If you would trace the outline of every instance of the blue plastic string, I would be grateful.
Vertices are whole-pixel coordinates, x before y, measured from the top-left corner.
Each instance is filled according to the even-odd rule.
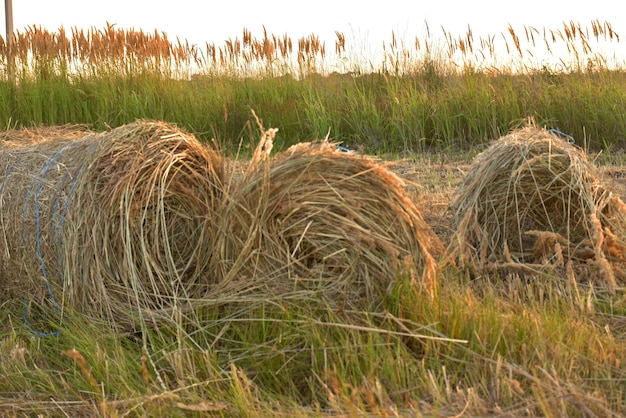
[[[62,229],[56,227],[56,217],[58,213],[59,203],[60,197],[68,175],[69,174],[65,173],[57,188],[56,197],[54,202],[53,209],[51,229],[51,234],[53,238],[56,238],[60,246],[62,238]],[[62,261],[61,252],[59,249],[58,253],[57,260],[60,264],[62,271]],[[69,195],[66,199],[69,199]]]
[[[52,220],[51,231],[53,236],[55,236],[56,229],[56,225],[55,220],[58,210],[59,202],[62,190],[65,184],[68,175],[66,172],[65,174],[60,182],[56,192],[56,195],[53,207]]]
[[[54,331],[47,333],[40,332],[35,330],[31,327],[30,326],[28,322],[28,302],[25,300],[22,301],[25,303],[25,307],[23,316],[23,320],[25,328],[34,335],[38,337],[47,337],[59,335],[61,334],[61,330]]]
[[[58,330],[48,333],[39,332],[33,329],[28,323],[28,304],[26,300],[24,300],[25,306],[23,317],[24,324],[27,330],[33,334],[40,337],[46,337],[58,335],[62,332]],[[19,163],[23,159],[21,154],[14,162],[6,173],[2,182],[0,185],[0,192],[3,190],[9,178]],[[50,288],[48,284],[48,292],[52,295]],[[55,301],[55,305],[58,311],[58,306]]]
[[[29,201],[38,179],[39,181],[35,193],[35,209],[36,239],[37,255],[39,259],[41,269],[46,285],[47,290],[51,300],[57,312],[62,314],[61,309],[54,295],[49,282],[45,266],[45,262],[41,248],[41,234],[39,210],[39,196],[44,186],[44,179],[51,168],[56,164],[58,159],[65,151],[77,142],[72,142],[65,147],[58,151],[48,159],[46,164],[42,165],[27,194],[24,209],[23,235],[23,239],[25,246],[27,243],[27,235],[26,220],[28,216],[29,208]],[[24,325],[30,332],[38,336],[47,336],[58,335],[62,331],[57,331],[50,333],[41,333],[34,330],[28,325],[28,307],[26,307],[24,314]],[[58,207],[58,200],[59,190],[57,190],[57,194],[54,206],[53,219]]]
[[[60,157],[65,149],[62,149],[55,154],[51,160],[37,188],[35,195],[35,212],[36,230],[37,252],[43,276],[45,280],[49,295],[57,311],[60,312],[61,310],[51,289],[46,272],[45,263],[41,248],[41,234],[39,210],[39,196],[44,185],[44,178],[52,166],[52,165],[56,163],[57,158]]]
[[[556,135],[560,136],[567,139],[570,144],[574,144],[576,142],[575,141],[574,137],[561,131],[557,129],[550,129],[549,132]]]
[[[39,180],[39,184],[35,193],[35,209],[37,215],[38,211],[38,196],[44,184],[45,177],[50,169],[56,162],[58,158],[62,155],[65,150],[65,147],[57,152],[47,160],[47,164],[43,164],[33,181],[26,196],[24,208],[23,238],[24,244],[27,244],[27,230],[25,221],[28,217],[28,212],[30,208],[29,202],[30,202],[31,195],[36,186],[37,180]],[[37,235],[39,235],[39,230],[37,227]]]

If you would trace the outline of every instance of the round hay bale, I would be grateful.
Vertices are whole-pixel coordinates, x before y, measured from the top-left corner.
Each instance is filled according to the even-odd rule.
[[[456,231],[453,245],[461,265],[483,271],[503,268],[532,271],[565,266],[570,262],[593,267],[590,271],[603,277],[611,287],[615,287],[615,272],[620,276],[626,253],[623,239],[626,225],[624,204],[604,187],[594,166],[588,160],[583,150],[546,130],[533,126],[527,126],[497,140],[486,150],[475,158],[469,172],[452,202]]]
[[[298,144],[270,159],[265,159],[239,178],[223,212],[216,242],[217,261],[216,270],[220,278],[218,288],[223,296],[232,292],[270,296],[293,294],[321,296],[336,308],[377,308],[399,274],[412,273],[428,291],[433,291],[436,266],[434,258],[443,255],[443,246],[404,191],[402,181],[377,160],[341,151],[333,143],[325,142]]]
[[[211,229],[222,194],[223,161],[216,152],[202,145],[191,135],[163,122],[139,121],[103,133],[87,135],[79,139],[58,139],[26,146],[0,148],[0,220],[2,227],[0,246],[2,286],[7,294],[54,305],[60,312],[68,305],[85,314],[111,321],[124,328],[134,328],[159,312],[165,312],[205,293],[214,277],[210,272]]]

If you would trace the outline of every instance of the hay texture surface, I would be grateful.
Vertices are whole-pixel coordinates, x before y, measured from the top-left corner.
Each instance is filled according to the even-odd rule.
[[[431,291],[435,278],[435,257],[441,255],[442,244],[422,218],[417,208],[404,192],[402,181],[377,160],[340,151],[333,143],[323,142],[300,144],[255,165],[236,182],[222,217],[218,236],[215,240],[221,289],[223,293],[278,295],[310,295],[337,308],[376,309],[399,274],[414,274],[416,281]]]
[[[624,279],[626,216],[622,201],[605,188],[598,173],[583,150],[546,130],[533,126],[527,126],[497,140],[474,160],[469,172],[451,204],[454,211],[456,232],[453,248],[462,265],[481,271],[504,269],[532,271],[560,268],[565,266],[576,267],[586,277],[599,277],[611,288]]]
[[[60,140],[79,139],[96,132],[90,130],[87,125],[81,124],[64,124],[66,125],[46,126],[38,126],[28,128],[10,129],[0,132],[0,146],[12,147],[51,141],[59,139]]]
[[[138,121],[107,132],[68,139],[57,137],[24,145],[18,139],[0,149],[0,219],[2,230],[0,238],[0,284],[5,298],[15,296],[54,306],[61,312],[68,305],[93,317],[108,320],[127,328],[149,320],[152,314],[169,310],[192,297],[204,294],[211,281],[209,262],[211,247],[210,237],[215,208],[221,198],[222,160],[215,152],[199,143],[193,136],[164,122]]]

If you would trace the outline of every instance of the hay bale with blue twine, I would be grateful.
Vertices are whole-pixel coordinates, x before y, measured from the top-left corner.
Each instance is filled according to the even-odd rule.
[[[222,194],[223,159],[215,150],[201,143],[192,134],[164,122],[140,120],[103,133],[93,133],[77,138],[26,142],[12,141],[0,149],[0,219],[2,230],[0,238],[0,288],[6,298],[19,298],[54,307],[61,314],[69,307],[88,316],[106,321],[126,330],[134,330],[161,320],[186,307],[193,298],[204,295],[210,287],[213,276],[210,271],[211,229]]]

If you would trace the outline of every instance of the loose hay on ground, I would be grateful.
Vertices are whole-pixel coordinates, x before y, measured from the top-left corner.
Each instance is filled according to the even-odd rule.
[[[335,308],[376,309],[399,274],[415,274],[417,282],[429,291],[433,291],[437,258],[443,255],[443,244],[423,220],[416,206],[405,193],[402,181],[376,159],[340,151],[333,143],[323,142],[300,144],[255,165],[231,187],[230,200],[223,211],[216,239],[217,266],[222,295],[236,290],[240,293],[274,295],[299,294],[320,296]]]
[[[203,295],[207,290],[213,277],[209,268],[212,244],[210,238],[216,208],[221,200],[222,159],[215,151],[200,144],[192,135],[162,122],[138,121],[107,132],[68,139],[57,138],[29,145],[15,146],[19,141],[0,149],[0,218],[2,233],[0,240],[1,272],[0,284],[4,297],[19,297],[54,306],[61,311],[68,305],[80,312],[113,322],[124,328],[135,327],[141,322],[151,320],[153,314],[184,304],[186,299]]]
[[[582,149],[543,129],[528,125],[496,141],[475,159],[468,174],[451,204],[454,213],[456,232],[451,246],[462,265],[479,271],[508,270],[528,271],[561,268],[567,265],[584,267],[586,277],[600,277],[611,289],[625,279],[624,263],[626,259],[626,214],[622,201],[605,188],[598,173]]]
[[[79,139],[95,132],[89,129],[87,125],[83,124],[64,124],[66,125],[26,127],[18,129],[11,129],[0,132],[0,146],[21,146],[59,139],[65,140],[74,139]]]

